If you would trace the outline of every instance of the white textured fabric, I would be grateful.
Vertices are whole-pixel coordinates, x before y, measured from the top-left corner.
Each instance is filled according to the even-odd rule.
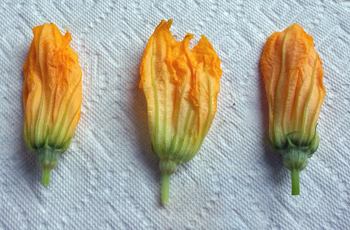
[[[21,1],[5,0],[0,2],[0,126],[1,130],[0,149],[0,229],[237,229],[349,229],[350,211],[350,32],[350,5],[349,1],[313,0],[239,1],[195,0],[187,1],[97,0],[55,1]],[[196,35],[190,46],[196,45],[202,33],[209,38],[222,62],[221,90],[218,97],[218,110],[211,128],[197,156],[190,162],[181,166],[171,179],[170,200],[167,206],[160,205],[161,183],[157,157],[152,156],[147,121],[146,103],[142,90],[138,89],[140,61],[147,42],[161,19],[174,19],[171,30],[178,41],[189,32]],[[275,31],[282,31],[293,23],[298,23],[312,36],[325,70],[324,82],[327,92],[320,116],[317,129],[320,139],[319,149],[310,160],[306,169],[300,173],[301,196],[291,197],[291,174],[283,167],[280,156],[271,151],[264,136],[267,131],[267,102],[259,66],[260,55],[267,38]],[[58,165],[51,173],[50,187],[41,186],[41,171],[36,165],[34,156],[24,144],[22,132],[23,119],[22,98],[23,75],[22,69],[32,38],[32,28],[45,22],[54,22],[63,32],[66,27],[74,38],[70,45],[78,55],[83,72],[83,101],[81,118],[71,145],[67,152],[61,156]]]

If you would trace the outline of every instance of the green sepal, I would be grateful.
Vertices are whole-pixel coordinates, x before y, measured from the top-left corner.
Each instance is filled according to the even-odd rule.
[[[160,170],[162,175],[162,202],[163,204],[167,204],[169,200],[170,182],[170,178],[172,174],[176,171],[181,162],[167,159],[168,160],[160,160],[159,165]]]
[[[57,165],[60,154],[63,153],[62,149],[55,149],[47,145],[47,143],[46,143],[43,148],[35,150],[37,164],[43,171],[43,178],[42,183],[45,187],[49,185],[50,171]]]
[[[298,170],[299,172],[303,170],[306,167],[308,163],[308,159],[311,153],[307,151],[304,151],[300,149],[296,148],[291,148],[291,149],[281,152],[282,157],[282,161],[285,167],[292,171],[293,170]]]
[[[72,138],[71,138],[60,146],[55,146],[55,144],[51,143],[49,143],[50,137],[50,135],[47,135],[43,144],[37,145],[36,144],[33,146],[30,141],[26,129],[24,129],[24,138],[26,143],[30,150],[34,152],[36,156],[36,160],[37,164],[43,171],[42,179],[42,183],[45,187],[49,185],[50,175],[50,171],[54,168],[56,167],[60,154],[61,154],[67,150],[71,142]]]
[[[160,170],[163,174],[167,174],[170,175],[174,173],[176,171],[177,171],[178,166],[181,162],[176,161],[172,160],[168,160],[168,159],[166,160],[160,160],[159,165]]]
[[[303,170],[307,166],[308,162],[308,159],[312,153],[311,151],[305,151],[305,149],[301,149],[297,147],[296,147],[288,149],[281,152],[283,165],[291,171],[292,175],[292,195],[299,195],[300,192],[299,187],[299,172]]]
[[[303,143],[300,139],[293,137],[293,133],[294,134],[299,132],[296,131],[289,133],[285,136],[285,141],[282,147],[277,146],[270,138],[268,138],[271,148],[276,152],[282,155],[282,159],[283,165],[291,171],[292,175],[292,195],[299,195],[299,172],[303,170],[307,166],[308,162],[308,158],[310,158],[317,149],[319,144],[319,140],[318,136],[316,132],[317,124],[315,127],[315,131],[314,135],[307,143]]]

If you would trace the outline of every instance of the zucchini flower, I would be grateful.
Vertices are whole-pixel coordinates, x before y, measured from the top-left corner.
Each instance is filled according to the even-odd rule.
[[[323,76],[324,74],[321,61],[318,54],[314,48],[313,38],[305,32],[301,26],[294,24],[282,32],[274,32],[268,39],[263,50],[260,64],[267,95],[269,110],[269,141],[272,149],[281,154],[283,163],[292,173],[292,195],[299,195],[299,172],[307,166],[308,160],[317,149],[319,144],[319,138],[316,132],[317,122],[322,104],[326,93],[323,83]]]
[[[188,47],[189,43],[193,36],[192,34],[187,34],[181,43],[176,41],[169,30],[173,20],[166,21],[162,20],[147,43],[143,56],[140,68],[140,73],[141,79],[139,87],[143,89],[147,103],[149,127],[153,153],[157,155],[160,159],[159,165],[162,176],[162,203],[168,203],[169,193],[170,176],[175,172],[180,164],[190,161],[196,154],[199,150],[205,137],[208,132],[214,118],[217,107],[217,98],[220,88],[219,82],[222,72],[220,68],[220,61],[209,40],[203,35],[198,44],[194,47],[192,52]]]
[[[78,60],[78,55],[70,48],[69,43],[72,39],[68,31],[63,37],[55,24],[44,24],[33,29],[34,38],[31,44],[30,49],[23,67],[23,71],[25,77],[23,89],[23,105],[25,114],[24,119],[24,138],[27,145],[35,154],[37,158],[37,164],[43,171],[42,185],[49,186],[50,172],[57,164],[59,155],[66,151],[69,146],[80,117],[82,97],[82,72]]]

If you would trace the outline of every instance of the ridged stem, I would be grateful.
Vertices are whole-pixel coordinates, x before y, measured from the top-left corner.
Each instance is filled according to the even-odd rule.
[[[293,169],[292,171],[291,169],[292,185],[292,195],[298,195],[300,194],[299,179],[299,171],[297,169]]]
[[[50,147],[46,146],[42,148],[37,150],[36,155],[37,153],[37,163],[39,167],[43,170],[42,175],[42,183],[44,186],[48,186],[50,181],[50,171],[57,165],[59,157],[62,152],[61,150],[56,150]]]
[[[50,175],[51,169],[43,169],[42,180],[42,184],[45,186],[49,186],[50,179]]]
[[[162,202],[163,204],[167,204],[169,200],[170,183],[170,179],[171,175],[164,173],[162,173]]]

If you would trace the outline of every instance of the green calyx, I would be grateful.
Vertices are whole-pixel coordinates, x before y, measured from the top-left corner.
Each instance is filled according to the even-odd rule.
[[[282,146],[280,146],[270,140],[270,145],[276,152],[281,154],[282,156],[283,165],[291,171],[292,183],[292,195],[300,195],[299,180],[299,172],[303,170],[307,166],[308,162],[308,158],[310,158],[317,149],[319,144],[319,139],[315,129],[313,137],[306,142],[300,141],[304,138],[297,138],[300,137],[298,132],[294,132],[290,133],[285,136],[285,141]]]
[[[306,152],[296,148],[291,148],[291,149],[281,152],[282,157],[282,161],[285,167],[289,169],[291,171],[292,175],[292,195],[298,195],[300,194],[299,183],[299,172],[303,170],[307,165],[308,163],[308,159],[311,155],[311,153],[306,151]]]
[[[194,157],[198,151],[204,139],[205,135],[194,137],[189,133],[185,133],[180,135],[176,133],[171,139],[169,138],[165,139],[166,135],[155,135],[151,146],[152,148],[152,152],[160,158],[159,167],[161,172],[162,178],[162,191],[161,200],[163,204],[167,204],[169,202],[170,182],[170,178],[173,173],[177,171],[179,165],[186,162],[190,161]],[[162,141],[159,140],[155,137],[161,138]]]
[[[42,148],[35,151],[37,158],[37,163],[39,167],[43,170],[43,174],[42,183],[45,187],[49,185],[50,177],[50,171],[57,165],[59,157],[63,150],[59,149],[55,149],[50,147],[46,145]]]
[[[66,142],[59,145],[56,143],[50,143],[50,135],[46,136],[45,140],[40,142],[36,140],[30,140],[28,137],[26,129],[24,129],[24,138],[26,143],[30,150],[34,152],[37,158],[36,159],[38,165],[43,171],[42,179],[42,183],[44,186],[48,186],[50,181],[50,173],[53,168],[57,165],[60,154],[61,154],[66,151],[69,146],[71,142],[72,138],[71,138],[67,141]]]
[[[178,166],[181,162],[179,162],[172,160],[160,160],[159,165],[160,170],[162,175],[162,202],[163,204],[167,204],[169,200],[170,182],[170,178],[173,173],[177,170]]]
[[[286,150],[281,153],[282,157],[282,161],[285,167],[292,171],[292,170],[296,170],[301,171],[307,166],[308,160],[311,154],[302,150],[296,148],[292,148],[287,150]]]

